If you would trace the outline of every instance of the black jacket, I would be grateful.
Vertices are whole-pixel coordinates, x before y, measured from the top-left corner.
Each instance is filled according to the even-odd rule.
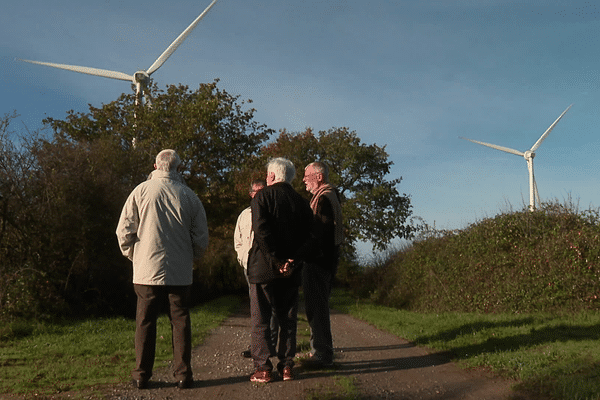
[[[298,260],[299,251],[308,239],[311,231],[313,220],[313,214],[307,201],[301,196],[288,183],[280,182],[266,187],[256,194],[251,203],[252,217],[252,228],[254,232],[254,241],[249,254],[247,273],[250,283],[268,283],[277,277],[276,269],[288,259]],[[296,271],[289,279],[297,279],[300,271]]]
[[[335,218],[333,208],[329,199],[325,196],[321,196],[318,200],[314,216],[314,223],[311,238],[305,247],[309,251],[306,258],[306,261],[317,265],[335,274],[337,267],[339,255],[339,246],[335,246]]]

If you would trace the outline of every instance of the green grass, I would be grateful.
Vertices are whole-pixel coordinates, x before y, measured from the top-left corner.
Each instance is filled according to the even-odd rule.
[[[305,315],[302,313],[298,313],[297,337],[297,353],[305,354],[309,353],[311,349],[310,342],[310,327],[307,320]]]
[[[40,394],[44,395],[69,391],[75,391],[101,384],[119,383],[127,380],[135,361],[134,342],[135,321],[123,318],[107,318],[84,321],[33,325],[22,323],[3,329],[3,338],[0,342],[0,393],[24,394]],[[217,326],[239,306],[239,299],[235,297],[223,297],[194,308],[191,314],[193,338],[193,346],[201,343],[211,329]],[[159,318],[157,336],[156,367],[160,367],[172,358],[170,324],[166,315]]]
[[[509,313],[488,314],[459,312],[425,313],[402,310],[373,304],[369,301],[352,299],[345,293],[336,291],[333,300],[333,307],[353,315],[391,333],[437,352],[445,352],[463,368],[484,368],[504,377],[516,379],[519,383],[515,389],[536,394],[545,399],[584,400],[600,399],[600,316],[599,312],[591,311],[565,316],[542,313],[519,314]]]

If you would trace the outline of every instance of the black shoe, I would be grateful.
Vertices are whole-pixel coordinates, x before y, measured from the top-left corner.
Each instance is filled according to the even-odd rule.
[[[181,380],[177,383],[177,387],[180,389],[187,389],[192,387],[193,385],[193,379],[187,379],[185,380]]]
[[[325,369],[331,368],[335,367],[333,361],[327,360],[323,360],[313,356],[309,358],[301,361],[301,365],[308,368],[313,369]]]
[[[252,356],[251,351],[252,350],[248,349],[241,352],[242,357],[247,358],[251,358]]]
[[[148,380],[142,379],[133,379],[131,382],[134,387],[138,389],[147,389],[148,387]]]

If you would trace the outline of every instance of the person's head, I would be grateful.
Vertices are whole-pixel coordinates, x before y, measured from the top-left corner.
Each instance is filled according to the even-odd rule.
[[[310,164],[305,168],[305,172],[303,180],[305,184],[307,191],[311,193],[315,193],[320,187],[328,182],[328,177],[329,171],[327,165],[321,162],[316,161]]]
[[[264,188],[266,186],[266,182],[261,179],[257,179],[259,180],[254,180],[251,184],[249,194],[251,198],[254,198],[257,192]]]
[[[267,185],[271,185],[275,183],[282,182],[286,182],[291,184],[294,178],[295,174],[295,168],[293,164],[290,160],[283,158],[275,158],[270,160],[267,166],[267,180],[266,178]]]
[[[177,169],[181,163],[181,161],[179,157],[175,151],[170,149],[165,149],[160,152],[156,157],[155,163],[154,165],[156,170],[168,172],[173,171],[177,171]]]

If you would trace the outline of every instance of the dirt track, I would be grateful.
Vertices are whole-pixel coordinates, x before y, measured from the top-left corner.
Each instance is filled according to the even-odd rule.
[[[344,314],[332,313],[332,327],[336,349],[334,369],[323,371],[308,371],[299,366],[296,370],[296,381],[282,382],[277,375],[275,382],[268,384],[253,384],[248,380],[253,370],[251,360],[242,358],[239,353],[250,343],[249,313],[243,310],[234,315],[212,333],[193,353],[194,387],[186,390],[177,389],[168,368],[158,369],[154,374],[148,390],[136,390],[125,384],[102,390],[104,396],[109,399],[131,400],[136,399],[207,399],[220,398],[232,400],[273,399],[305,399],[315,394],[315,398],[336,399],[331,393],[344,393],[336,383],[340,377],[349,377],[353,381],[361,399],[467,399],[471,400],[524,398],[511,391],[512,382],[475,372],[461,370],[444,356],[432,353]]]

